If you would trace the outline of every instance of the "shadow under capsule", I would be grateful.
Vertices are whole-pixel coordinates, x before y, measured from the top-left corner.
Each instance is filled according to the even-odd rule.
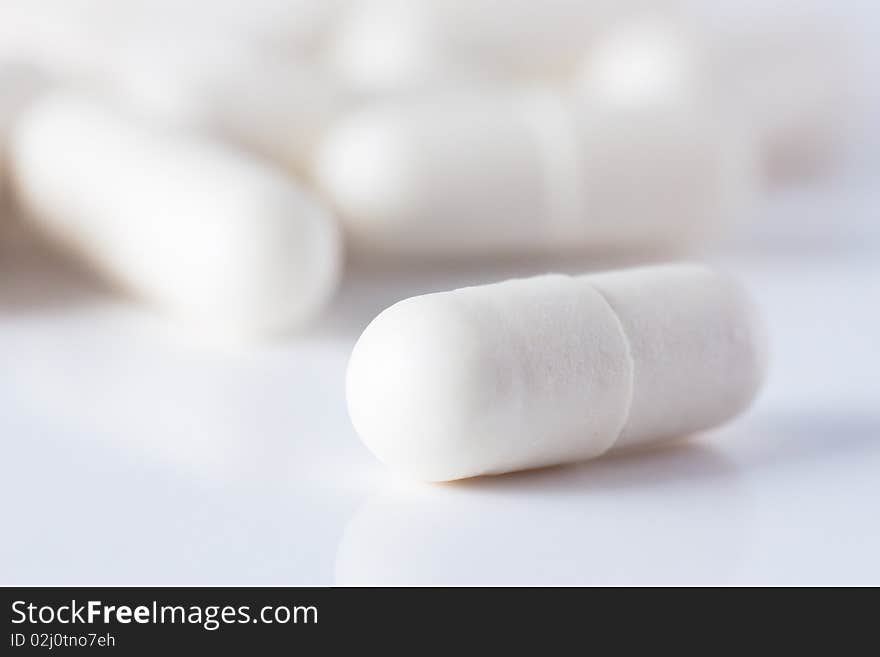
[[[337,550],[335,572],[337,585],[658,585],[719,584],[755,581],[850,581],[854,576],[845,563],[791,559],[805,544],[823,540],[824,529],[816,524],[822,509],[800,509],[798,500],[810,507],[813,493],[826,502],[840,536],[861,536],[866,552],[876,539],[857,508],[833,509],[835,503],[863,499],[864,491],[873,489],[870,465],[880,452],[880,414],[854,408],[796,413],[764,411],[693,441],[611,455],[585,463],[433,485],[399,481],[387,484],[367,499],[349,522]],[[855,488],[838,489],[830,501],[820,489],[794,486],[802,469],[825,482],[852,475]]]
[[[344,585],[560,585],[724,583],[735,572],[744,552],[743,540],[753,512],[750,497],[735,465],[715,449],[697,444],[683,443],[660,449],[611,456],[593,462],[440,485],[400,483],[380,491],[366,501],[347,526],[336,555],[336,584]]]
[[[120,294],[92,271],[58,246],[49,244],[23,227],[17,217],[4,215],[0,212],[0,254],[0,316],[19,314],[48,313],[73,306],[100,303]]]

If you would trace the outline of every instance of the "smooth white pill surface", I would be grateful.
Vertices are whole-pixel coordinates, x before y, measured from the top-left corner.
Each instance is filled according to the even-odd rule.
[[[581,251],[594,252],[678,249],[726,231],[734,221],[748,215],[758,189],[759,172],[753,143],[745,132],[700,110],[679,105],[646,111],[611,108],[583,108],[552,92],[538,91],[521,95],[456,94],[379,104],[351,115],[334,127],[318,150],[313,177],[337,209],[356,251],[394,255],[468,255]]]
[[[16,195],[33,223],[49,236],[69,246],[112,279],[172,313],[191,320],[216,333],[248,336],[277,333],[311,318],[326,304],[337,283],[340,258],[339,234],[329,213],[303,189],[270,167],[216,143],[171,132],[157,130],[89,100],[59,95],[40,100],[21,118],[12,135],[11,158]]]
[[[765,365],[764,334],[752,304],[737,282],[701,266],[684,264],[650,267],[577,277],[550,275],[409,298],[385,310],[369,325],[355,346],[346,376],[349,413],[357,433],[378,458],[396,470],[418,479],[439,481],[539,467],[595,457],[611,449],[682,436],[713,427],[735,416],[751,402],[762,382]]]

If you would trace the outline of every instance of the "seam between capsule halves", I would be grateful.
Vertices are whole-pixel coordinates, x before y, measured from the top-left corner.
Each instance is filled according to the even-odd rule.
[[[614,438],[608,445],[602,453],[603,454],[611,450],[618,442],[629,424],[634,399],[635,381],[635,362],[633,356],[631,343],[618,313],[608,298],[599,288],[594,285],[589,286],[596,291],[608,307],[612,314],[617,325],[625,347],[629,376],[628,394],[625,411],[622,415],[622,422]]]
[[[583,191],[583,163],[578,143],[576,122],[564,100],[545,91],[534,93],[519,104],[520,116],[530,131],[532,140],[538,156],[543,184],[543,204],[547,220],[544,238],[555,244],[568,245],[572,235],[580,224],[587,204]]]

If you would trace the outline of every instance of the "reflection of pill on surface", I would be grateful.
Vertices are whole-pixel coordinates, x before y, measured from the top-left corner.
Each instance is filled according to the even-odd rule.
[[[300,187],[270,167],[216,143],[154,129],[90,101],[67,96],[53,96],[39,101],[22,117],[12,136],[11,157],[14,181],[19,200],[35,225],[50,237],[72,247],[107,276],[168,311],[222,334],[251,336],[279,332],[312,317],[329,299],[338,278],[340,249],[337,231],[330,215]]]
[[[756,510],[735,464],[714,448],[697,443],[687,443],[640,454],[622,454],[583,465],[533,471],[502,478],[468,480],[452,486],[436,486],[391,479],[364,502],[349,522],[338,546],[335,568],[335,586],[478,585],[649,585],[727,583],[740,577]]]
[[[368,447],[391,467],[420,480],[445,480],[545,466],[594,457],[612,449],[674,438],[713,427],[735,416],[750,403],[762,381],[765,361],[763,334],[751,302],[736,282],[698,265],[670,265],[575,277],[550,275],[409,298],[384,311],[368,327],[354,348],[347,375],[347,396],[352,423]]]

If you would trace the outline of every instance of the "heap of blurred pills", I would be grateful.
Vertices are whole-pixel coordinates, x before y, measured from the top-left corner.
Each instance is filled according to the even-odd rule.
[[[851,88],[841,35],[822,21],[718,21],[680,1],[474,0],[5,0],[0,7],[0,194],[35,234],[76,256],[137,298],[192,324],[248,339],[284,334],[306,325],[331,303],[346,261],[498,258],[571,255],[681,254],[710,243],[749,218],[764,188],[831,163],[840,145]],[[729,278],[698,266],[673,265],[581,277],[545,276],[407,299],[380,314],[356,346],[348,374],[349,406],[355,428],[381,459],[416,478],[443,480],[565,462],[716,426],[745,408],[761,384],[764,356],[762,330],[745,292]]]

